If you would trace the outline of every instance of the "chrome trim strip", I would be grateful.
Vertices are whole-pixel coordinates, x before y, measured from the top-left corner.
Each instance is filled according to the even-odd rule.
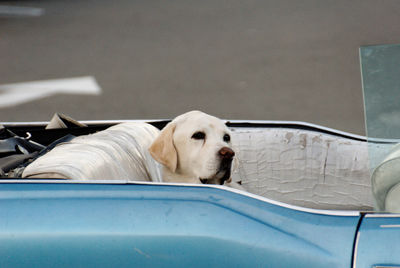
[[[78,122],[86,124],[115,124],[127,122],[153,122],[166,121],[170,119],[144,119],[132,120],[128,119],[126,120],[78,120]],[[50,121],[36,121],[34,122],[0,122],[0,125],[7,126],[7,127],[22,126],[26,125],[31,126],[43,126],[47,125]]]
[[[393,225],[380,225],[381,228],[400,228],[400,224],[395,224]]]
[[[368,218],[400,218],[400,214],[391,214],[384,212],[386,213],[376,214],[372,212],[370,214],[366,214],[365,217]]]
[[[307,127],[326,132],[347,137],[364,141],[367,141],[367,137],[338,130],[314,124],[301,121],[286,121],[264,120],[237,120],[221,119],[226,123],[240,124],[269,125],[283,126],[286,125]],[[169,121],[172,119],[140,119],[134,120],[128,119],[126,120],[77,120],[80,122],[86,124],[114,124],[126,122],[156,122]],[[48,121],[39,121],[35,122],[0,122],[0,124],[9,127],[15,127],[27,125],[34,126],[44,126],[48,124]],[[387,142],[385,139],[380,142]]]
[[[358,251],[358,247],[360,236],[361,234],[359,230],[357,233],[354,249],[353,264],[352,268],[356,268],[357,264],[357,257]]]
[[[348,136],[353,138],[367,140],[367,137],[335,129],[326,127],[319,125],[302,121],[285,121],[265,120],[225,120],[226,122],[235,123],[241,123],[266,124],[287,125],[292,125],[307,126],[307,127],[319,129],[324,131],[336,133],[340,135]]]
[[[19,184],[24,183],[62,183],[66,184],[70,183],[81,184],[126,184],[149,185],[171,186],[188,187],[200,187],[221,189],[252,198],[275,205],[294,210],[304,212],[316,214],[326,215],[333,216],[351,216],[356,217],[360,216],[360,211],[333,210],[329,210],[306,208],[288,204],[278,201],[273,200],[260,196],[237,189],[225,186],[218,185],[178,183],[149,182],[139,181],[110,180],[89,180],[85,181],[71,180],[38,180],[12,179],[10,180],[0,180],[0,184],[3,183],[15,183]]]
[[[370,142],[375,143],[398,143],[400,139],[382,139],[363,136],[331,128],[330,128],[315,124],[301,121],[289,121],[267,120],[236,120],[222,119],[223,121],[236,124],[256,124],[282,125],[295,125],[308,127],[327,132],[334,134],[345,136],[356,139]],[[77,120],[80,122],[86,124],[114,124],[126,122],[152,122],[169,121],[172,119],[125,119],[123,120]],[[50,122],[46,121],[26,122],[0,122],[0,124],[9,127],[14,127],[27,125],[34,126],[45,126]]]

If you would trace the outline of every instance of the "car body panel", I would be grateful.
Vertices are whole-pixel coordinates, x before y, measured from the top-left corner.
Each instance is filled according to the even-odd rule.
[[[0,267],[179,267],[351,267],[354,238],[360,217],[357,213],[345,215],[322,213],[286,207],[266,200],[257,199],[225,187],[155,184],[116,183],[32,182],[11,183],[4,182],[0,184]]]
[[[354,267],[400,267],[400,250],[398,241],[400,241],[400,214],[367,214],[362,221],[357,237],[357,242]]]

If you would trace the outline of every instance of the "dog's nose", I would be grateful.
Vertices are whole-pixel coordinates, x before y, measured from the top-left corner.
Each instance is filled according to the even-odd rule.
[[[220,156],[224,159],[231,159],[235,156],[235,152],[231,149],[227,147],[224,147],[220,149],[218,153],[219,153]]]

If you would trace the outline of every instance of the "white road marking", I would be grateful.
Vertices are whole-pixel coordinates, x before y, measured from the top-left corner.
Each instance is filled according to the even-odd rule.
[[[40,8],[28,7],[8,6],[4,5],[0,5],[0,17],[3,16],[22,16],[35,17],[42,16],[44,13],[44,9]]]
[[[101,95],[101,89],[94,77],[88,76],[86,77],[82,77],[61,79],[37,81],[30,82],[0,85],[0,107],[2,108],[15,106],[24,103],[47,97],[56,94],[80,94]]]

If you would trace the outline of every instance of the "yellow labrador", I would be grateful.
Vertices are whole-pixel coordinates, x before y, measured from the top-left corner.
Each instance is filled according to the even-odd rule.
[[[102,180],[158,181],[191,183],[222,184],[238,188],[234,185],[230,185],[232,164],[235,154],[231,147],[231,135],[229,130],[221,120],[217,118],[198,111],[192,111],[179,116],[167,125],[161,132],[150,124],[133,122],[118,124],[98,133],[77,137],[68,142],[62,143],[27,166],[22,175],[25,178],[60,178],[78,180]],[[162,171],[154,160],[162,164]]]
[[[222,184],[231,182],[231,176],[232,164],[235,154],[232,148],[230,131],[222,121],[215,117],[199,111],[191,111],[177,117],[166,126],[152,144],[149,149],[150,153],[154,159],[163,165],[163,181],[170,182],[202,183],[209,184]]]

